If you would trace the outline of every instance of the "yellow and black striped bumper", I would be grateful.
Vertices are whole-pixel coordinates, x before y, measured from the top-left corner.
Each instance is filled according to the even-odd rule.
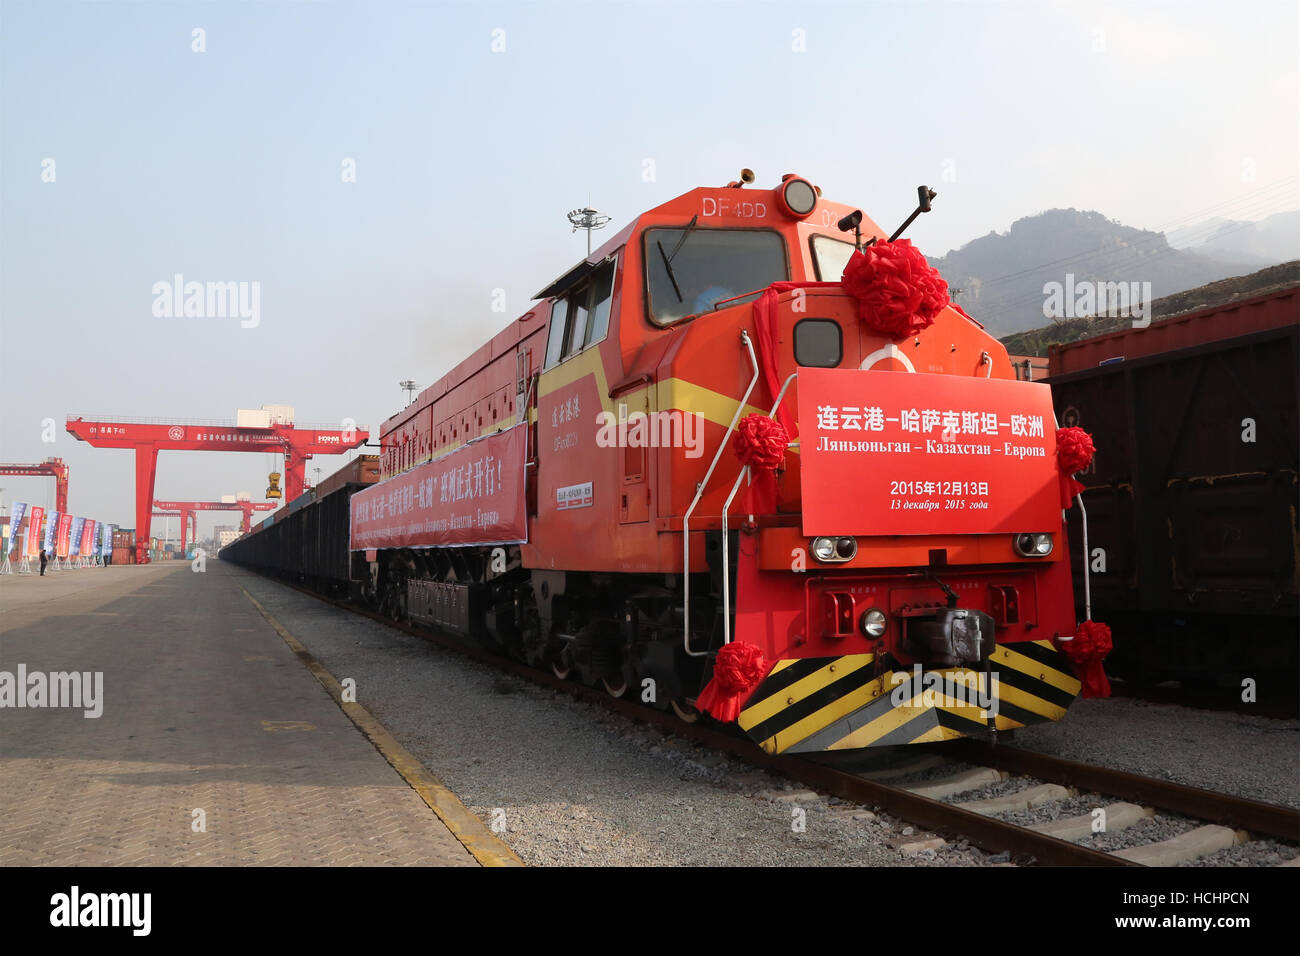
[[[748,700],[739,717],[739,726],[768,753],[800,753],[931,742],[1052,720],[1060,720],[1081,686],[1066,668],[1065,662],[1048,640],[997,645],[990,662],[988,683],[980,683],[984,672],[953,668],[925,671],[881,668],[871,654],[780,660]]]

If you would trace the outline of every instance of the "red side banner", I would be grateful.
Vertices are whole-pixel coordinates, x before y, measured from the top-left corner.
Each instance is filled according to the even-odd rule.
[[[69,557],[71,527],[74,517],[69,513],[61,513],[59,519],[56,534],[56,545],[55,549],[58,557],[65,558]]]
[[[410,548],[520,543],[527,540],[525,489],[527,425],[519,425],[475,441],[440,458],[352,495],[350,503],[350,549]]]
[[[26,552],[29,557],[36,557],[39,553],[43,540],[42,528],[44,516],[44,509],[39,506],[31,506],[30,513],[28,531],[26,539]]]
[[[803,523],[805,535],[1014,533],[1060,531],[1061,518],[1056,461],[1056,433],[1049,387],[1038,383],[921,373],[800,368],[798,380]]]
[[[82,532],[78,550],[79,555],[85,556],[89,555],[92,550],[92,545],[94,526],[95,523],[89,519],[86,519],[82,527]]]

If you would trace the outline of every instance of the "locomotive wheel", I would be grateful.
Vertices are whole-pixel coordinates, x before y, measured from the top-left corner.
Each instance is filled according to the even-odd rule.
[[[700,715],[698,710],[693,706],[686,702],[685,698],[674,698],[670,700],[670,705],[677,718],[686,723],[692,724],[697,722]]]
[[[612,682],[607,678],[601,678],[602,685],[607,693],[614,698],[622,698],[627,691],[629,685],[625,679],[619,678],[617,682]]]

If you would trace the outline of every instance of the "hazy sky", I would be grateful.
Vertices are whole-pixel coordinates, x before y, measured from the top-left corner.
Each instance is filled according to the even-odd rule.
[[[584,237],[571,234],[563,213],[590,202],[614,218],[609,234],[641,211],[698,185],[724,183],[748,165],[766,186],[795,171],[889,227],[910,213],[919,182],[939,190],[934,210],[908,232],[932,256],[1052,206],[1098,210],[1129,225],[1160,230],[1219,216],[1252,219],[1296,206],[1300,143],[1300,6],[1293,1],[1211,3],[885,2],[817,3],[73,3],[0,1],[0,462],[61,456],[71,464],[71,511],[133,527],[133,453],[89,448],[62,431],[66,414],[233,420],[235,408],[290,403],[303,421],[377,423],[402,406],[401,378],[427,385],[527,306],[529,297],[585,253]],[[163,453],[156,496],[205,500],[247,489],[260,499],[273,462],[263,454]],[[260,282],[260,321],[155,317],[153,285],[180,272],[187,280]],[[52,480],[0,478],[6,510],[15,499],[53,505]],[[492,312],[493,289],[505,289],[508,315]],[[44,418],[58,421],[56,442],[41,442]],[[316,458],[324,476],[343,459]],[[200,530],[231,519],[207,514]]]

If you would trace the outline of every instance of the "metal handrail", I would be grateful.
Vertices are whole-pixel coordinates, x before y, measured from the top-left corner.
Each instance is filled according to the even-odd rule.
[[[724,644],[729,644],[731,640],[730,626],[729,559],[728,534],[729,530],[729,510],[742,481],[751,475],[750,466],[746,465],[742,470],[724,504],[722,514],[723,566],[724,626]],[[789,386],[797,376],[797,371],[788,377],[779,392],[776,400],[768,414],[768,419],[773,418],[783,399]],[[748,517],[753,521],[753,514]]]
[[[698,483],[695,496],[683,518],[684,623],[683,644],[685,653],[692,657],[703,657],[708,655],[708,651],[692,651],[689,642],[689,622],[690,618],[689,599],[690,586],[689,525],[690,518],[702,497],[704,490],[716,467],[737,424],[760,375],[759,367],[754,349],[747,331],[742,329],[740,334],[742,345],[747,349],[753,370],[750,382],[739,402],[725,435],[702,481]],[[726,540],[724,536],[724,557],[725,561]]]
[[[1091,620],[1090,579],[1090,557],[1088,541],[1088,522],[1087,513],[1082,498],[1082,492],[1076,496],[1081,515],[1085,604],[1085,620]]]
[[[1082,561],[1084,580],[1085,604],[1085,621],[1091,621],[1090,578],[1090,558],[1088,540],[1088,519],[1081,492],[1076,496],[1081,515]],[[1062,642],[1073,640],[1074,635],[1059,635]],[[1059,432],[1060,427],[1059,420],[1053,412],[1054,425]],[[1062,523],[1064,531],[1066,509],[1062,509]]]

